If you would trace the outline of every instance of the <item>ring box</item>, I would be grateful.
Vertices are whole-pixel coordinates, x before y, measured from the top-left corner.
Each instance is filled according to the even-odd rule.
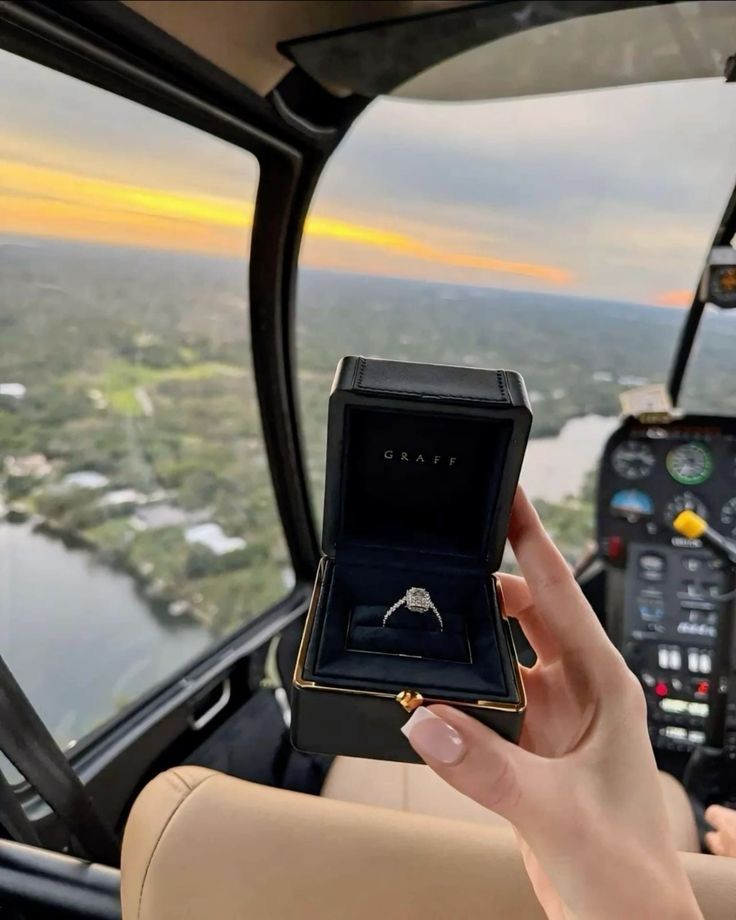
[[[388,361],[349,356],[339,363],[329,402],[326,484],[321,558],[295,669],[292,696],[292,743],[303,751],[410,762],[420,760],[400,731],[410,711],[424,703],[443,702],[467,712],[512,741],[519,739],[526,697],[496,571],[501,564],[511,508],[531,424],[531,411],[523,380],[516,372]],[[426,604],[427,592],[435,609]]]

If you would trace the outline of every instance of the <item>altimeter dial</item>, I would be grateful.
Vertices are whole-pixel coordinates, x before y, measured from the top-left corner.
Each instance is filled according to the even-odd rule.
[[[632,481],[646,478],[651,472],[655,464],[655,456],[653,451],[646,443],[633,440],[627,440],[618,445],[613,452],[611,458],[611,463],[614,470],[621,478]]]

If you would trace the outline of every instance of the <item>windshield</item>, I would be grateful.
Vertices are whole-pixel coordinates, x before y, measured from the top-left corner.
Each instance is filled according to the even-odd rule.
[[[601,90],[560,96],[458,104],[378,100],[357,123],[328,166],[307,225],[299,292],[299,363],[305,432],[317,505],[322,503],[326,397],[337,360],[346,353],[517,369],[525,376],[536,417],[522,479],[569,558],[577,556],[592,530],[592,473],[605,438],[616,425],[620,393],[630,387],[663,380],[711,238],[733,185],[736,148],[736,111],[732,86],[708,79]],[[692,377],[689,400],[706,408],[711,390]],[[712,366],[728,390],[728,367],[720,360]],[[734,336],[736,323],[727,319],[722,335]]]

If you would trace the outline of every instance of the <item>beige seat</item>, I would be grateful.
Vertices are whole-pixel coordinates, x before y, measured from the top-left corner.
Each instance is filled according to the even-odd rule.
[[[441,780],[427,766],[341,757],[333,762],[322,791],[324,797],[347,802],[384,807],[407,812],[501,827],[508,826],[506,821],[457,792]],[[683,786],[669,774],[659,773],[671,827],[679,850],[683,852],[700,852],[698,834],[692,809]]]
[[[467,920],[544,920],[529,884],[510,830],[315,797],[258,786],[198,767],[183,767],[163,773],[145,788],[133,807],[124,836],[122,870],[123,920],[376,920],[447,920],[452,917]],[[698,854],[682,855],[706,920],[732,920],[736,901],[736,861]]]

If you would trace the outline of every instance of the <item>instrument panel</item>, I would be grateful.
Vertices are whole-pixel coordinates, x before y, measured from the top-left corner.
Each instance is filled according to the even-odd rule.
[[[625,542],[636,539],[652,542],[679,540],[672,530],[671,521],[684,509],[694,510],[725,535],[736,538],[736,419],[717,420],[698,417],[698,421],[682,419],[669,425],[645,425],[635,422],[627,423],[612,436],[604,452],[600,477],[598,504],[598,521],[599,537],[602,543],[614,536]]]
[[[630,667],[640,678],[648,704],[650,736],[655,749],[685,754],[712,737],[714,705],[726,712],[725,692],[734,675],[730,673],[730,616],[733,572],[700,541],[688,539],[674,532],[672,521],[684,509],[694,510],[722,535],[736,539],[736,419],[688,415],[664,425],[649,425],[629,419],[610,437],[601,462],[597,503],[597,528],[600,551],[608,564],[607,595],[608,630]],[[732,741],[736,757],[736,702],[727,708],[733,710]],[[723,656],[724,642],[729,642],[728,654]],[[729,671],[723,674],[724,657]]]

